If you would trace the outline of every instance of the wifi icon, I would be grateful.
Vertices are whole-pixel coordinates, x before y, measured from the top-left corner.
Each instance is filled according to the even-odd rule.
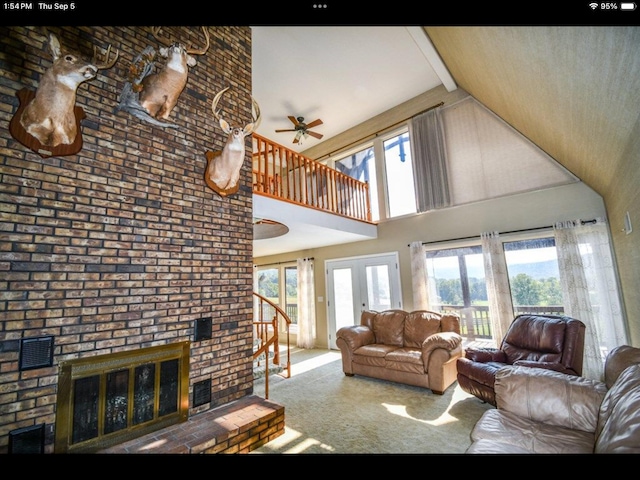
[[[598,8],[598,3],[594,2],[592,3],[589,4],[589,5],[592,10],[594,10]]]

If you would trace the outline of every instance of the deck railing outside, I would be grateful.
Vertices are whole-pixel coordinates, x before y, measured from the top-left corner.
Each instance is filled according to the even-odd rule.
[[[440,311],[457,313],[460,317],[462,336],[470,340],[474,340],[479,339],[488,340],[492,339],[491,325],[488,306],[477,306],[465,307],[461,305],[439,305],[434,307],[434,311]],[[564,306],[514,306],[514,315],[525,314],[541,314],[564,315]]]
[[[284,146],[271,141],[254,133],[253,138],[252,168],[253,172],[253,193],[263,195],[357,220],[371,222],[371,213],[369,191],[369,185],[291,150]]]

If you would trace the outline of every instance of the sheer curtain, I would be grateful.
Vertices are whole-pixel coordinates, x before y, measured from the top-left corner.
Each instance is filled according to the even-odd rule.
[[[439,108],[435,108],[415,116],[409,123],[409,130],[412,154],[417,213],[424,212],[435,209],[450,206],[449,184],[447,170],[446,151],[443,132],[443,124]]]
[[[430,306],[428,290],[427,276],[426,255],[421,241],[413,241],[410,245],[412,284],[413,294],[413,310],[430,310]]]
[[[297,283],[298,305],[298,322],[297,347],[308,349],[314,348],[315,344],[316,331],[315,310],[314,266],[313,259],[309,259],[297,258]]]
[[[514,318],[513,306],[504,250],[498,232],[482,232],[481,239],[489,307],[489,315],[491,323],[492,335],[497,347],[499,347],[509,326]]]
[[[629,344],[615,272],[607,224],[603,218],[585,222],[578,220],[559,222],[554,225],[554,233],[558,258],[560,280],[563,292],[565,314],[582,321],[586,325],[584,359],[582,376],[596,380],[602,380],[604,371],[604,361],[609,351],[617,345]]]

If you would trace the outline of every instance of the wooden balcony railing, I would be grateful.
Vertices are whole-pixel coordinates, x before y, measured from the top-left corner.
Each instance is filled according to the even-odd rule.
[[[369,185],[291,150],[254,133],[252,161],[253,175],[253,193],[276,198],[281,200],[357,220],[371,222],[371,215]]]

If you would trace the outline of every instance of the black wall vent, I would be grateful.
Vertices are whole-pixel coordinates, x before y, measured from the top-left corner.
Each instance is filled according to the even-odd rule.
[[[195,321],[195,329],[194,340],[197,341],[211,339],[212,335],[212,320],[210,316],[206,318],[202,318]]]
[[[48,337],[27,338],[21,340],[20,357],[19,366],[21,370],[27,370],[52,366],[53,362],[53,336],[46,336]]]
[[[211,402],[211,379],[207,379],[196,383],[194,383],[193,393],[194,397],[193,401],[194,407],[205,404]]]
[[[8,452],[11,454],[40,454],[44,453],[45,424],[41,424],[34,426],[21,428],[9,432]]]

